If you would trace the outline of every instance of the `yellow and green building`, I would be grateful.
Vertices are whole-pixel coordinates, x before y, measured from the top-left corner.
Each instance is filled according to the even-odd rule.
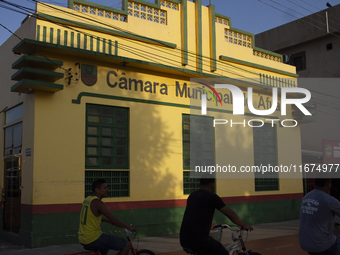
[[[37,2],[36,12],[25,19],[16,33],[22,40],[13,35],[1,46],[0,121],[1,188],[0,237],[30,247],[76,242],[81,203],[91,192],[91,183],[98,178],[106,178],[110,190],[109,197],[103,200],[116,216],[127,223],[135,224],[140,236],[178,234],[188,194],[197,188],[197,180],[190,178],[190,130],[204,130],[197,135],[208,138],[209,146],[203,148],[204,141],[197,144],[209,162],[225,162],[237,167],[258,164],[301,165],[300,127],[284,128],[276,122],[272,128],[268,123],[260,129],[249,127],[211,126],[212,119],[257,120],[281,118],[279,110],[271,116],[254,116],[246,107],[244,116],[232,115],[232,97],[226,93],[220,106],[208,105],[208,113],[203,117],[198,107],[190,107],[193,97],[199,102],[203,92],[190,79],[195,78],[214,78],[235,83],[246,92],[246,87],[253,86],[255,102],[263,111],[271,100],[271,88],[296,87],[296,68],[282,63],[282,55],[256,48],[253,34],[232,27],[230,18],[216,12],[214,5],[202,6],[202,0],[157,0],[153,3],[140,0],[123,0],[120,10],[81,0],[69,0],[68,8]],[[297,219],[303,191],[302,174],[296,173],[295,178],[281,178],[279,174],[269,179],[262,179],[253,173],[246,173],[243,178],[217,178],[216,193],[249,224]],[[289,105],[286,119],[301,119]],[[216,214],[216,222],[224,222],[222,215]],[[108,233],[114,229],[106,227]]]

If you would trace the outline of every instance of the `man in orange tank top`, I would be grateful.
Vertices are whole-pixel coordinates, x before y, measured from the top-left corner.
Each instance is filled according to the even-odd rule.
[[[79,242],[84,246],[84,249],[91,250],[100,250],[102,255],[106,255],[109,250],[120,250],[120,255],[127,255],[130,249],[130,245],[125,238],[120,238],[105,234],[101,231],[100,224],[102,222],[106,222],[121,228],[125,228],[135,232],[136,228],[132,225],[127,225],[113,215],[102,200],[102,198],[106,197],[109,190],[104,179],[97,179],[92,185],[93,194],[85,199],[82,205],[78,235]]]

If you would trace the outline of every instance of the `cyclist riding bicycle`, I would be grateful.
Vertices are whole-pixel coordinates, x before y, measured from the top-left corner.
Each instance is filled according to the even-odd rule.
[[[120,250],[120,255],[128,255],[130,248],[130,243],[128,243],[126,239],[120,238],[105,234],[101,231],[100,224],[102,222],[106,222],[121,228],[125,228],[135,232],[136,229],[134,225],[130,226],[124,223],[113,215],[102,200],[102,198],[106,197],[109,190],[104,179],[97,179],[92,185],[93,194],[85,199],[82,205],[78,235],[79,242],[84,246],[84,249],[91,250],[99,250],[102,255],[106,255],[109,250]],[[103,218],[104,215],[107,218]]]
[[[322,254],[339,255],[340,253],[340,238],[333,234],[333,230],[335,221],[335,215],[340,216],[340,202],[335,198],[329,195],[332,186],[330,178],[318,178],[326,176],[318,175],[315,181],[315,188],[305,196],[302,200],[300,212],[299,241],[301,248],[312,255]]]
[[[217,209],[230,219],[234,223],[247,230],[254,230],[250,225],[244,224],[237,214],[232,210],[226,206],[222,200],[218,195],[213,193],[215,189],[215,178],[204,178],[204,175],[200,181],[200,189],[192,193],[187,200],[187,204],[182,223],[180,233],[180,243],[183,248],[188,248],[199,255],[209,255],[213,254],[228,255],[228,252],[221,243],[209,236],[212,224],[212,221],[215,209]]]

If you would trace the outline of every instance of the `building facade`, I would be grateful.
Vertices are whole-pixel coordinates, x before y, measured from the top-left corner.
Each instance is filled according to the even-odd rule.
[[[286,56],[285,61],[290,64],[296,67],[296,71],[299,76],[299,87],[303,87],[309,89],[313,96],[310,103],[315,105],[313,112],[314,121],[301,126],[302,162],[306,163],[313,163],[320,164],[327,163],[327,157],[325,158],[325,149],[327,145],[327,141],[335,141],[331,144],[339,144],[340,136],[339,131],[340,125],[339,112],[340,114],[339,100],[340,54],[340,24],[338,18],[340,14],[340,4],[326,9],[259,34],[255,36],[256,42],[258,46]],[[333,185],[336,188],[331,192],[339,198],[340,182],[335,179]],[[305,192],[311,190],[314,184],[313,175],[309,174],[311,178],[306,186]],[[335,162],[340,163],[339,157],[335,157]],[[339,146],[331,145],[335,148]]]
[[[22,40],[12,35],[0,48],[1,59],[0,110],[2,135],[0,139],[2,200],[0,231],[1,238],[30,247],[76,242],[81,204],[85,197],[91,194],[91,183],[98,178],[105,178],[110,189],[109,196],[103,200],[117,217],[128,223],[135,224],[140,236],[160,235],[178,233],[188,195],[198,187],[196,179],[190,177],[192,163],[200,165],[248,166],[301,164],[300,124],[293,128],[287,128],[271,120],[281,118],[280,98],[275,112],[269,116],[259,116],[249,112],[247,87],[253,88],[253,106],[259,110],[267,110],[274,101],[271,90],[297,86],[295,68],[282,62],[281,55],[254,47],[254,35],[232,27],[230,18],[217,13],[212,5],[206,7],[199,1],[162,0],[151,3],[140,0],[122,2],[122,9],[115,9],[84,1],[69,0],[69,9],[37,2],[36,12],[26,19],[16,33]],[[217,178],[216,193],[249,224],[286,220],[298,218],[300,201],[303,195],[302,174],[296,171],[293,178],[282,178],[281,173],[272,174],[269,179],[249,171],[236,178]],[[193,79],[214,79],[236,85],[243,90],[245,100],[245,115],[233,115],[235,100],[229,92],[218,91],[218,96],[208,97],[207,115],[201,115],[201,100],[209,86],[196,83]],[[213,124],[217,119],[234,120],[234,126]],[[288,105],[286,119],[300,119],[294,115],[292,106]],[[226,222],[222,214],[216,214],[216,222]],[[118,229],[103,227],[110,234]],[[262,128],[255,128],[253,123],[263,123]],[[219,102],[219,107],[213,104],[214,100]]]

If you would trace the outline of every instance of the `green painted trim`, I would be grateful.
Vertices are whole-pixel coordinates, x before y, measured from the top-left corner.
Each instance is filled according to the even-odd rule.
[[[28,84],[37,86],[42,87],[49,88],[57,90],[63,90],[63,85],[52,83],[45,82],[34,80],[27,79],[23,79],[11,87],[11,92],[15,92],[15,91],[20,85],[24,84]]]
[[[217,70],[216,53],[216,31],[215,12],[215,5],[211,4],[213,5],[209,5],[210,21],[210,35],[211,45],[210,45],[211,71],[213,72]]]
[[[73,47],[74,47],[74,32],[71,32],[70,39],[70,46]]]
[[[68,33],[66,29],[64,32],[64,46],[68,46]]]
[[[11,76],[11,80],[17,80],[16,77],[25,72],[28,73],[32,73],[39,74],[41,75],[54,77],[59,78],[63,78],[64,76],[64,74],[62,73],[51,71],[40,69],[28,67],[23,67]]]
[[[107,41],[109,42],[108,45],[108,52],[109,50],[108,54],[111,55],[112,55],[112,40]]]
[[[76,104],[80,104],[81,102],[81,98],[86,96],[87,97],[93,97],[106,99],[117,100],[127,101],[132,102],[145,103],[150,104],[161,105],[177,107],[186,108],[190,108],[190,105],[172,103],[162,102],[161,101],[149,100],[134,98],[123,97],[104,94],[100,94],[87,92],[80,92],[77,97],[77,99],[72,99],[72,103]],[[191,106],[192,109],[200,109],[200,107],[198,106]]]
[[[52,16],[45,14],[40,13],[36,15],[39,17],[37,18],[47,19],[45,20],[71,25],[77,26],[100,32],[111,34],[118,36],[127,37],[133,39],[147,42],[172,48],[176,48],[177,46],[176,44],[167,42],[138,35],[139,34],[134,34],[127,32],[121,32],[113,29],[109,29],[81,22],[70,20]]]
[[[71,9],[73,9],[73,5],[75,2],[78,3],[88,5],[97,8],[122,14],[127,15],[127,10],[128,0],[122,0],[122,10],[109,7],[95,3],[83,0],[69,0],[68,3],[68,7]],[[161,9],[161,1],[159,0],[155,0],[155,3],[147,2],[149,1],[137,0],[133,0],[134,2],[142,4],[156,8]],[[167,0],[167,1],[179,4],[182,2],[179,0]],[[184,0],[186,1],[188,0]]]
[[[77,48],[80,49],[80,33],[77,33]]]
[[[57,45],[60,45],[61,38],[60,34],[61,36],[61,30],[59,29],[57,29]]]
[[[32,62],[43,63],[44,65],[49,64],[54,66],[56,65],[61,66],[63,65],[63,61],[49,59],[37,57],[35,56],[24,55],[21,57],[16,61],[12,64],[12,69],[18,69],[24,66],[26,64],[23,62],[27,61]],[[53,64],[51,62],[52,60],[55,64]],[[56,69],[55,67],[54,69]]]
[[[38,46],[42,46],[56,49],[76,52],[90,55],[116,59],[122,61],[141,64],[161,68],[177,71],[196,78],[203,76],[205,77],[214,78],[224,79],[226,81],[241,83],[247,85],[255,86],[259,88],[272,88],[272,87],[257,83],[247,82],[240,80],[221,76],[208,73],[201,73],[194,71],[180,68],[146,61],[130,58],[111,55],[104,54],[99,52],[95,52],[87,50],[82,49],[78,49],[66,46],[61,45],[57,45],[46,43],[41,42],[34,40],[28,39],[26,38],[15,46],[12,50],[14,52],[24,53],[20,51],[20,47],[29,44]],[[29,49],[34,51],[31,48]]]
[[[304,117],[302,117],[294,119],[297,121],[310,122],[316,122],[316,119]]]
[[[231,30],[241,33],[254,37],[254,34],[240,29],[235,28],[230,26],[230,30]]]
[[[40,25],[37,25],[36,34],[36,40],[39,41],[40,41]]]
[[[91,35],[90,40],[90,51],[93,51],[93,38]]]
[[[118,54],[118,41],[115,41],[115,56],[119,55]]]
[[[101,38],[97,37],[97,41],[96,45],[97,43],[96,50],[99,54],[100,50],[100,39]]]
[[[42,37],[43,42],[46,42],[47,40],[46,36],[47,38],[47,30],[46,32],[47,28],[46,26],[43,26],[43,39]]]
[[[182,51],[182,64],[183,66],[188,65],[188,30],[187,5],[187,0],[182,0],[182,17],[181,15],[182,21]]]
[[[52,28],[50,28],[50,43],[53,43],[54,31],[54,29]]]
[[[316,104],[302,104],[308,109],[316,109]]]
[[[285,78],[281,78],[269,75],[263,74],[260,73],[260,83],[264,85],[267,85],[271,87],[295,87],[295,81]]]
[[[247,65],[253,67],[262,69],[270,71],[287,75],[295,77],[298,77],[298,75],[293,73],[288,72],[273,68],[262,65],[259,65],[251,62],[239,60],[234,58],[229,57],[221,55],[219,58],[221,60],[223,60],[237,63]]]
[[[229,208],[236,212],[241,219],[246,219],[247,223],[251,225],[263,223],[267,223],[284,221],[293,220],[299,219],[301,202],[302,199],[291,199],[287,200],[267,201],[258,202],[238,203],[227,204]],[[213,223],[217,224],[224,223],[234,225],[232,222],[221,213],[216,212],[214,216]]]
[[[0,239],[4,241],[6,241],[10,243],[12,243],[16,245],[22,245],[21,238],[22,237],[15,234],[5,231],[0,231]],[[2,217],[1,217],[2,219],[4,218]],[[10,252],[10,249],[9,250]]]
[[[239,29],[232,27],[231,28],[231,23],[230,26],[230,30],[234,31],[248,35],[252,37],[252,44],[253,50],[254,50],[268,54],[278,57],[281,59],[281,63],[283,60],[282,54],[280,54],[270,51],[256,47],[255,46],[255,35],[252,33]],[[216,14],[216,16],[221,16],[218,14]]]
[[[91,6],[96,8],[103,9],[107,11],[110,11],[115,12],[121,14],[127,15],[127,11],[122,10],[109,7],[95,3],[93,3],[88,1],[82,0],[69,0],[68,3],[68,7],[71,9],[73,9],[73,6],[74,2],[82,4]]]
[[[217,13],[215,13],[215,16],[220,17],[224,19],[228,20],[229,26],[231,29],[231,18],[227,16]]]
[[[103,43],[102,48],[104,54],[106,51],[106,39],[102,39]]]
[[[198,72],[202,74],[203,68],[202,49],[202,0],[195,0],[196,14],[196,18],[197,22],[196,27],[196,36],[197,36],[196,40],[197,44],[198,62]]]
[[[84,49],[87,50],[87,35],[84,35]]]
[[[20,231],[20,235],[16,240],[25,246],[30,248],[74,243],[78,243],[77,235],[79,224],[80,212],[50,213],[34,214],[21,212],[21,223],[23,227]],[[179,233],[184,211],[186,206],[178,207],[154,208],[137,209],[115,210],[110,211],[123,222],[128,222],[135,225],[138,230],[139,237],[175,234]],[[246,219],[246,223],[251,225],[300,219],[299,218],[301,199],[289,199],[285,200],[238,203],[229,203],[228,207],[237,213],[241,219]],[[103,223],[101,227],[104,233],[113,235],[124,238],[124,233],[116,232],[116,228],[112,227],[112,225]],[[212,222],[216,224],[221,224],[225,223],[233,225],[222,213],[216,211]],[[11,234],[7,232],[1,232],[0,237],[10,238]],[[159,187],[155,184],[152,189],[157,190]],[[228,238],[231,236],[231,232],[227,232]]]
[[[299,110],[295,110],[297,111],[293,111],[292,114],[293,115],[301,115],[301,111]],[[316,111],[313,111],[309,110],[309,111],[312,115],[312,116],[316,114]],[[305,106],[305,105],[304,103],[305,108],[309,109]]]
[[[194,109],[199,110],[202,108],[199,106],[195,106],[183,104],[178,104],[174,103],[166,102],[151,100],[140,99],[136,98],[132,98],[102,94],[86,92],[82,92],[78,94],[77,99],[72,99],[72,103],[76,104],[80,104],[81,102],[81,98],[84,97],[90,97],[106,99],[115,100],[119,100],[124,101],[141,103],[157,105],[176,107],[190,109]],[[220,109],[211,108],[207,108],[207,111],[224,113],[233,114],[233,111]],[[278,117],[274,116],[267,116],[257,115],[250,113],[244,113],[245,116],[259,117],[273,119],[278,119]]]
[[[270,51],[256,47],[253,47],[254,50],[268,54],[278,57],[281,59],[281,63],[282,61],[282,54],[280,54]],[[253,46],[255,43],[254,41]],[[255,40],[254,38],[253,40]]]

